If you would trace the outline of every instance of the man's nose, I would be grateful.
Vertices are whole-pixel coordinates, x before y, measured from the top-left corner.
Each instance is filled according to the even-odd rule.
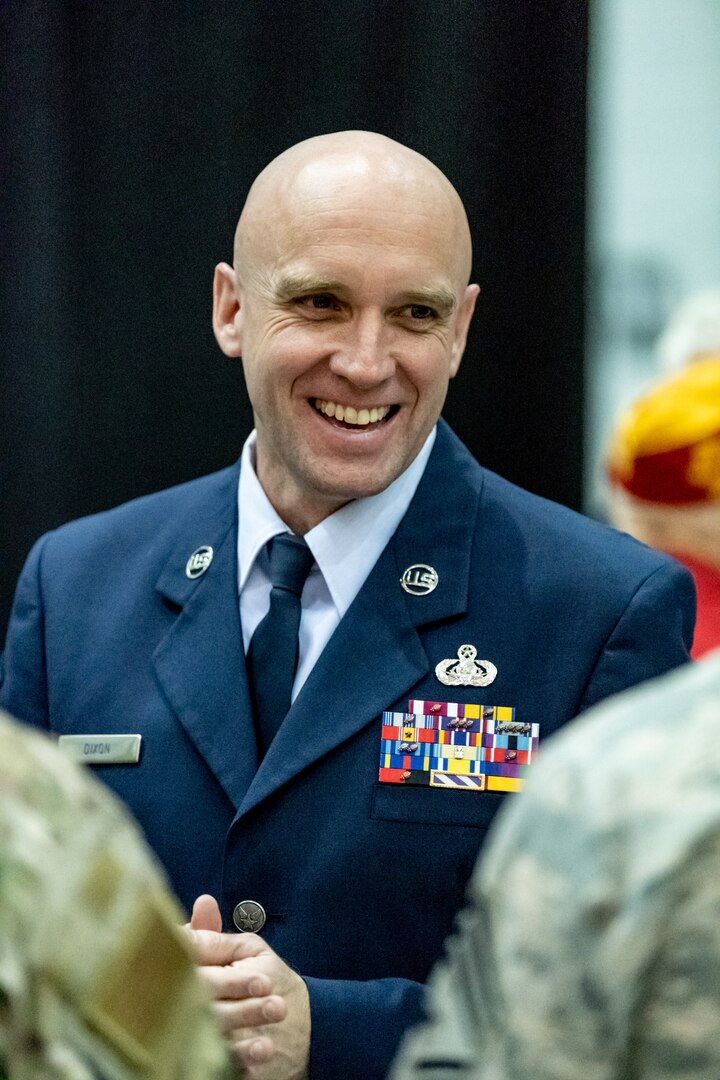
[[[379,385],[392,377],[395,371],[395,358],[393,354],[391,329],[385,325],[382,316],[369,315],[365,317],[353,319],[344,329],[344,333],[330,361],[330,366],[332,373],[344,378],[363,389]]]

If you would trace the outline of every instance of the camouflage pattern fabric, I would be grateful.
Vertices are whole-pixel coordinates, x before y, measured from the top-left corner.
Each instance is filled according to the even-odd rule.
[[[471,883],[470,902],[432,979],[428,1024],[408,1034],[391,1075],[392,1080],[648,1080],[719,1080],[720,1063],[720,652],[712,658],[626,693],[598,707],[553,739],[542,752],[523,793],[509,798]]]
[[[222,1080],[239,1074],[229,1063],[208,1000],[179,927],[181,913],[167,893],[159,871],[124,810],[111,795],[41,735],[20,729],[0,714],[0,1078],[7,1080]]]

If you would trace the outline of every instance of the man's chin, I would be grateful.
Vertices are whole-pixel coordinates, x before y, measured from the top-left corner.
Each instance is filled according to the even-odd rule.
[[[278,513],[293,528],[302,525],[302,531],[307,531],[348,503],[377,495],[388,488],[409,463],[400,454],[392,461],[343,463],[318,458],[292,461],[286,456],[284,476],[280,470],[275,476],[259,476],[262,485]]]
[[[322,481],[316,478],[313,484],[304,483],[300,491],[300,498],[290,506],[284,507],[285,513],[277,505],[276,508],[285,521],[293,527],[301,523],[303,532],[308,531],[323,520],[344,506],[359,499],[368,498],[378,494],[387,488],[395,477],[391,476],[388,480],[381,478],[369,483],[367,477],[354,479],[344,478],[331,481],[327,478]]]
[[[400,472],[393,472],[381,477],[370,478],[366,475],[354,477],[345,476],[332,479],[317,480],[314,486],[315,494],[320,500],[325,501],[338,507],[352,501],[363,498],[368,498],[381,493],[397,478]]]

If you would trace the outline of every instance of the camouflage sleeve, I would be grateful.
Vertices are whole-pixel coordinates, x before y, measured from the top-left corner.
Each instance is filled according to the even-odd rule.
[[[691,852],[682,877],[675,884],[675,896],[666,927],[658,928],[657,955],[639,986],[638,1008],[627,1053],[627,1074],[642,1080],[717,1080],[720,1070],[720,980],[717,975],[720,952],[720,883],[717,876],[720,863],[720,837],[708,836]]]
[[[457,934],[448,942],[446,959],[430,980],[429,1024],[407,1039],[392,1080],[439,1080],[458,1075],[475,1080],[603,1080],[614,1075],[603,1054],[607,1033],[585,979],[585,966],[595,944],[585,936],[589,927],[594,940],[606,925],[602,907],[611,902],[606,889],[608,860],[589,860],[581,823],[569,809],[577,805],[581,794],[570,774],[560,786],[535,786],[504,808],[487,855],[471,882],[469,907],[460,915]]]
[[[114,797],[60,753],[44,736],[16,728],[0,715],[0,1063],[0,1073],[17,1080],[217,1080],[239,1075],[229,1062],[207,998],[179,926],[181,916],[153,860],[129,818]]]

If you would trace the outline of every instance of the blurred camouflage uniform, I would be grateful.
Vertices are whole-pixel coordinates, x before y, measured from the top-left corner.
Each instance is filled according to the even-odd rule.
[[[228,1062],[206,995],[178,925],[182,917],[166,890],[159,872],[127,815],[112,796],[42,736],[19,729],[0,714],[0,1077],[12,1080],[213,1080],[238,1075]]]
[[[598,706],[555,739],[532,771],[526,790],[507,805],[471,884],[472,905],[461,916],[459,930],[432,979],[430,1022],[407,1036],[391,1080],[463,1078],[477,1080],[717,1080],[720,1075],[720,652],[713,657]]]

